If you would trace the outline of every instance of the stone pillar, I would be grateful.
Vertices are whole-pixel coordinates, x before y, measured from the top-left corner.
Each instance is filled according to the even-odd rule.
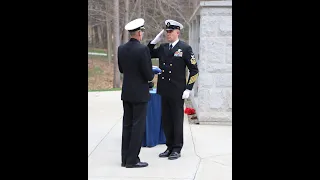
[[[196,25],[199,31],[195,31],[200,39],[200,41],[192,42],[191,46],[198,48],[199,56],[198,60],[199,74],[196,87],[193,91],[196,96],[192,96],[191,98],[193,105],[196,110],[200,124],[219,124],[232,125],[232,1],[200,1],[200,4],[196,11],[190,20],[192,22],[197,19],[199,14],[200,24],[194,22],[192,26]]]

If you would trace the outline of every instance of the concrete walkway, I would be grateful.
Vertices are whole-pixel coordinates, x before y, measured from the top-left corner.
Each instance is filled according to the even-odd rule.
[[[169,160],[165,158],[158,158],[158,154],[166,149],[165,145],[161,145],[151,148],[142,148],[140,155],[141,161],[149,162],[149,166],[145,168],[138,168],[128,169],[120,166],[121,162],[120,150],[121,146],[122,118],[122,102],[120,99],[120,91],[112,91],[108,92],[89,92],[88,95],[89,100],[88,135],[88,180],[194,180],[232,180],[232,126],[198,125],[190,125],[185,116],[184,129],[184,146],[181,153],[182,157],[177,160]]]

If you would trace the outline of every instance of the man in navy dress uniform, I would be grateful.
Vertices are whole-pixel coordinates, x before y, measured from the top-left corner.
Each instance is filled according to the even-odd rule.
[[[168,43],[161,44],[157,49],[155,46],[161,39],[164,29],[148,44],[152,58],[159,58],[159,68],[163,71],[158,75],[157,92],[161,96],[162,104],[162,123],[166,139],[166,144],[167,148],[163,153],[159,154],[159,157],[168,157],[169,160],[178,159],[181,155],[181,150],[183,146],[183,137],[184,99],[188,98],[195,82],[198,76],[198,69],[195,57],[191,47],[183,41],[179,40],[180,30],[183,29],[183,25],[177,21],[171,20],[165,20],[166,30],[166,36]],[[189,76],[186,80],[186,66],[189,70]]]
[[[154,76],[152,69],[152,65],[149,48],[139,42],[142,40],[144,29],[144,19],[139,18],[128,23],[125,27],[129,32],[131,38],[128,42],[118,47],[118,62],[119,70],[123,75],[123,82],[121,98],[123,102],[123,108],[124,112],[123,117],[122,143],[121,150],[121,157],[122,161],[121,166],[128,168],[146,167],[149,164],[145,162],[141,162],[139,156],[142,144],[142,141],[145,130],[147,110],[147,104],[150,98],[149,89],[149,82],[151,82]]]

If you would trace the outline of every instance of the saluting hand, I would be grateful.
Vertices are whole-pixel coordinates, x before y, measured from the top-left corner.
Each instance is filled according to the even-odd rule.
[[[161,35],[163,34],[164,30],[164,28],[151,42],[151,44],[157,44],[161,39]]]

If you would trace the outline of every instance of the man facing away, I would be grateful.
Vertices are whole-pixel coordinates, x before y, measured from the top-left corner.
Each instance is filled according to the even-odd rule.
[[[121,166],[128,168],[145,167],[149,164],[145,162],[141,162],[139,156],[143,137],[145,130],[147,108],[147,104],[150,97],[149,90],[149,82],[153,79],[154,75],[152,71],[152,64],[149,50],[147,46],[139,44],[143,37],[144,27],[144,19],[139,18],[128,23],[124,28],[129,31],[130,36],[130,40],[126,43],[118,47],[118,62],[119,70],[123,75],[123,82],[121,98],[123,102],[123,108],[124,112],[123,117],[122,143],[121,150],[121,157],[122,161]]]
[[[159,157],[167,157],[171,160],[178,159],[181,155],[181,150],[183,146],[183,135],[184,99],[188,98],[195,82],[198,76],[198,69],[195,57],[191,47],[187,44],[179,39],[180,29],[183,29],[183,25],[177,21],[171,20],[165,20],[166,30],[166,36],[168,43],[161,44],[158,48],[154,48],[156,44],[160,41],[163,30],[148,44],[152,58],[159,58],[159,67],[162,71],[158,78],[157,89],[157,93],[161,95],[162,107],[162,123],[166,139],[167,150],[159,155]],[[188,67],[190,74],[186,82],[186,72],[185,74],[186,67]]]

